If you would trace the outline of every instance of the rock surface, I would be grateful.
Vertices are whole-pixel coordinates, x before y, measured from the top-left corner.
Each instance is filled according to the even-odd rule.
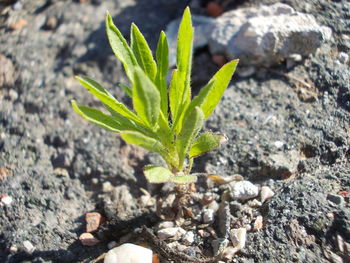
[[[268,66],[278,64],[292,54],[298,54],[305,56],[312,54],[320,47],[323,42],[330,39],[331,35],[331,29],[320,26],[312,15],[297,12],[291,7],[284,4],[277,3],[270,6],[264,6],[235,10],[225,13],[216,19],[209,37],[209,45],[210,49],[213,54],[225,54],[229,60],[239,58],[241,61],[241,65],[261,65]]]

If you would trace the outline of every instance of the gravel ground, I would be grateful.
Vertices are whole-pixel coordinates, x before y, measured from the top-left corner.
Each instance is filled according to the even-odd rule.
[[[86,105],[100,107],[99,103],[82,89],[74,79],[74,75],[87,75],[101,82],[121,99],[128,103],[122,92],[114,87],[119,83],[127,83],[121,64],[117,62],[108,46],[103,23],[105,11],[109,10],[124,35],[128,35],[130,23],[135,22],[154,48],[160,30],[181,14],[188,1],[140,0],[74,1],[35,0],[17,2],[7,6],[1,3],[0,28],[0,194],[12,197],[14,201],[9,205],[0,206],[0,262],[90,262],[107,250],[108,239],[93,247],[83,247],[78,239],[85,227],[84,213],[97,210],[111,220],[113,216],[106,203],[106,189],[109,183],[113,186],[126,186],[134,200],[142,196],[141,187],[154,194],[157,188],[146,183],[141,171],[142,166],[152,161],[159,161],[156,156],[124,143],[120,138],[84,121],[71,109],[70,100],[74,98]],[[275,189],[276,195],[261,208],[265,226],[260,232],[248,233],[246,247],[235,257],[234,262],[350,262],[349,257],[339,243],[339,238],[350,243],[350,209],[349,205],[350,179],[350,82],[349,64],[343,64],[338,61],[339,52],[350,53],[350,6],[348,1],[313,0],[309,1],[290,0],[285,2],[297,10],[313,14],[319,23],[331,27],[334,35],[319,51],[288,71],[284,62],[272,69],[259,69],[255,75],[242,79],[236,75],[216,111],[207,123],[206,128],[226,134],[229,140],[225,146],[198,159],[194,167],[195,172],[214,172],[224,175],[239,174],[255,183],[267,184]],[[194,75],[196,82],[201,83],[217,69],[204,48],[196,53]],[[117,218],[137,219],[145,212],[132,205]],[[276,1],[240,1],[238,7],[272,3]],[[26,240],[36,247],[33,253],[29,252]],[[276,147],[276,141],[283,142],[283,147]]]

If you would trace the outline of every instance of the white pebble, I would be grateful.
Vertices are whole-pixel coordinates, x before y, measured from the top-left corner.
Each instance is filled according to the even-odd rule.
[[[170,228],[174,227],[174,222],[170,221],[165,221],[161,222],[158,226],[158,229]]]
[[[284,143],[281,141],[275,141],[274,143],[275,147],[279,149],[283,147]]]
[[[179,227],[172,227],[168,228],[162,229],[157,232],[158,238],[162,240],[168,239],[179,240],[182,236],[186,234],[186,232],[183,228]]]
[[[118,247],[112,249],[108,251],[104,259],[104,263],[152,263],[152,257],[153,255],[152,250],[136,245],[130,243],[126,243]]]
[[[246,228],[240,228],[236,229],[232,229],[230,232],[230,237],[231,241],[235,248],[241,249],[244,248],[246,241],[246,232],[247,232]]]
[[[231,190],[230,194],[233,199],[237,200],[247,200],[255,197],[258,196],[259,192],[259,188],[250,182],[248,181],[242,181],[238,182],[235,182],[231,184],[230,183],[231,189]]]
[[[113,185],[108,181],[107,181],[103,183],[102,186],[102,191],[106,193],[109,192],[111,192],[113,189]]]
[[[35,247],[34,246],[30,241],[27,240],[23,242],[23,246],[26,253],[31,254],[35,251]]]
[[[5,196],[2,196],[1,200],[1,204],[7,206],[8,206],[13,202],[13,198],[7,195],[3,195]]]
[[[219,206],[218,202],[214,200],[214,201],[211,202],[208,206],[208,208],[214,211],[215,214],[218,210],[219,208]]]
[[[195,237],[193,232],[191,231],[188,232],[183,236],[182,241],[183,241],[185,245],[191,245],[194,241],[194,237]]]
[[[208,208],[209,209],[205,209],[203,212],[203,222],[209,224],[214,222],[214,212],[213,210]]]
[[[263,186],[261,189],[260,196],[262,204],[263,203],[268,199],[269,199],[274,196],[275,193],[273,192],[271,188],[267,186]]]

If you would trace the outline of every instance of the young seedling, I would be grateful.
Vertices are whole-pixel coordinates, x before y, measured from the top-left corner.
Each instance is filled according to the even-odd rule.
[[[131,86],[122,86],[127,95],[131,97],[133,105],[133,111],[120,102],[98,83],[88,77],[77,77],[77,79],[84,87],[101,101],[110,114],[106,114],[96,109],[78,105],[73,99],[72,106],[83,118],[112,132],[119,133],[126,142],[142,147],[150,151],[157,153],[165,160],[167,167],[149,165],[144,168],[144,175],[150,183],[162,183],[170,181],[180,186],[187,185],[197,180],[197,176],[190,173],[193,163],[193,159],[220,146],[226,137],[208,131],[200,133],[205,120],[209,117],[219,102],[231,79],[239,60],[232,61],[224,65],[200,91],[196,97],[191,98],[191,79],[192,53],[194,30],[192,24],[190,10],[186,7],[178,32],[176,67],[173,71],[169,87],[165,78],[169,70],[168,57],[168,45],[165,33],[161,31],[154,59],[150,49],[143,35],[135,24],[131,25],[130,46],[113,22],[109,12],[106,16],[106,29],[108,38],[113,51],[117,58],[122,62]]]

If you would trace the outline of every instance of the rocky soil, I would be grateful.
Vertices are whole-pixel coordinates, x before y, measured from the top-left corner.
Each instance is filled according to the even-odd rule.
[[[193,13],[204,15],[207,1],[141,0],[88,0],[84,1],[34,0],[30,1],[0,1],[0,243],[0,262],[90,262],[106,251],[111,241],[121,242],[137,228],[145,225],[151,229],[161,221],[154,213],[154,203],[146,203],[147,193],[161,198],[167,187],[148,185],[142,174],[142,167],[151,162],[161,162],[154,155],[124,143],[120,138],[84,121],[71,109],[70,100],[75,99],[89,106],[100,107],[100,103],[83,90],[74,79],[74,75],[87,75],[99,81],[125,102],[130,103],[116,84],[127,82],[120,63],[113,56],[106,39],[103,19],[108,9],[123,34],[128,35],[131,22],[136,23],[154,48],[160,31],[170,22],[179,17],[187,4],[193,5]],[[195,162],[194,172],[216,173],[225,176],[239,175],[259,186],[269,186],[276,194],[256,210],[263,219],[263,227],[258,231],[248,231],[245,245],[230,262],[350,262],[350,125],[350,78],[349,61],[342,57],[350,54],[350,5],[348,1],[313,0],[309,1],[288,0],[284,2],[300,12],[312,14],[320,25],[330,27],[333,35],[314,53],[287,69],[287,60],[274,67],[257,67],[252,75],[236,74],[221,103],[206,125],[207,129],[226,134],[229,142],[219,149],[200,158]],[[195,52],[193,79],[197,89],[218,69],[206,46]],[[101,242],[91,247],[82,245],[78,238],[85,230],[85,216],[86,212],[100,212],[107,220],[96,235]],[[223,1],[226,10],[275,3],[271,0],[252,1]],[[209,188],[209,183],[204,179],[199,182]],[[211,250],[210,246],[202,245],[202,249]],[[234,217],[239,218],[243,213],[235,213]]]

